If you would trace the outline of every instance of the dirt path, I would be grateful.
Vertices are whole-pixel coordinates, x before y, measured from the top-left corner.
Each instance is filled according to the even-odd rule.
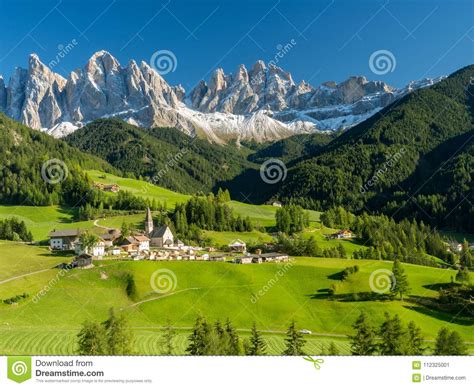
[[[140,305],[144,303],[152,301],[161,299],[167,297],[168,297],[184,292],[192,290],[197,290],[202,288],[188,288],[174,292],[161,295],[151,298],[141,301],[135,303],[127,306],[121,309],[121,310],[126,309]]]
[[[41,270],[40,270],[12,277],[4,280],[0,280],[0,285],[14,280],[22,278],[28,276],[44,272],[51,270],[53,268],[49,268]]]
[[[94,219],[93,225],[99,228],[109,231],[109,230],[113,230],[115,228],[111,228],[100,225],[97,223],[101,220],[100,219],[96,219],[95,221]]]

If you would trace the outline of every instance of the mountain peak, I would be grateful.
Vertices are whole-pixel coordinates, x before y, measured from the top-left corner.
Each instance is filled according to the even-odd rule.
[[[430,85],[430,81],[413,83],[404,89],[395,89],[379,81],[369,81],[363,76],[353,76],[340,83],[328,82],[315,89],[304,80],[295,85],[291,74],[275,64],[267,64],[262,60],[256,61],[249,72],[244,64],[239,65],[235,73],[226,74],[222,68],[215,69],[207,82],[202,80],[188,94],[181,85],[170,86],[154,67],[142,60],[139,66],[133,59],[124,67],[105,49],[94,53],[83,67],[71,72],[67,80],[44,65],[36,54],[30,54],[28,69],[16,68],[9,80],[8,87],[0,76],[0,111],[36,129],[58,128],[53,134],[60,136],[65,128],[79,127],[84,123],[103,117],[117,117],[144,127],[173,126],[188,134],[198,132],[212,141],[220,142],[234,138],[253,139],[259,141],[277,139],[296,133],[305,133],[321,130],[327,131],[350,127],[367,118],[399,97],[420,87]]]

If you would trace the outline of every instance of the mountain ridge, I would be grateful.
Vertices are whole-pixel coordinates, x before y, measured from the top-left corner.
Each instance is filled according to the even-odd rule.
[[[174,127],[191,136],[198,135],[216,143],[225,143],[231,140],[253,140],[259,142],[278,140],[295,134],[337,130],[351,127],[412,90],[435,83],[438,79],[412,83],[401,89],[394,88],[380,81],[369,81],[363,77],[354,76],[338,84],[332,81],[327,82],[316,88],[303,81],[297,84],[293,81],[291,74],[276,66],[257,61],[250,72],[241,64],[235,74],[225,74],[223,69],[216,69],[208,82],[202,81],[187,94],[182,85],[172,86],[151,66],[143,61],[138,65],[133,59],[124,67],[109,52],[102,50],[93,54],[84,66],[73,71],[65,78],[45,66],[36,54],[30,54],[28,69],[17,67],[10,78],[7,85],[0,75],[0,112],[35,129],[40,129],[54,137],[63,137],[97,118],[118,117],[129,123],[143,127]]]

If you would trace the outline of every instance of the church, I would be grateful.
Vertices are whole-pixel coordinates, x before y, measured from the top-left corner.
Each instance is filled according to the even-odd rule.
[[[169,247],[174,245],[174,238],[173,234],[171,230],[167,225],[163,225],[158,228],[154,227],[152,216],[150,208],[147,208],[147,211],[145,221],[145,233],[150,239],[150,246],[155,247]]]

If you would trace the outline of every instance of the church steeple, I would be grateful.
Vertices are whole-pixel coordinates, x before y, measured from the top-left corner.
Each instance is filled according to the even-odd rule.
[[[147,209],[145,223],[145,231],[147,235],[150,235],[154,229],[152,216],[150,208],[148,207]]]

